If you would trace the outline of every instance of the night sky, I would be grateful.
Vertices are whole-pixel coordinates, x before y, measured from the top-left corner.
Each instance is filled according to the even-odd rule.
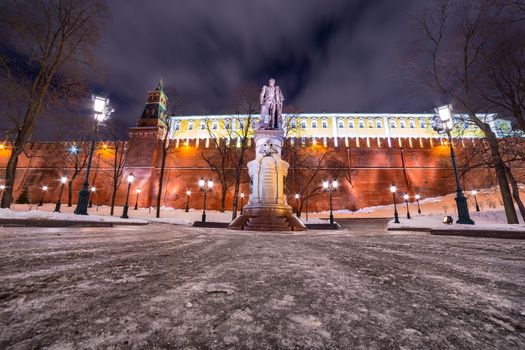
[[[124,124],[133,125],[142,112],[147,91],[153,90],[162,76],[169,92],[175,91],[185,102],[185,114],[217,114],[225,112],[232,103],[234,91],[244,84],[263,85],[270,76],[276,78],[285,95],[287,105],[292,105],[304,112],[420,112],[432,110],[434,100],[407,78],[407,72],[402,63],[410,16],[421,7],[428,5],[429,1],[417,0],[259,0],[255,1],[239,0],[109,1],[112,19],[107,28],[105,38],[98,50],[105,74],[93,87],[94,92],[109,94],[116,110],[114,116]]]

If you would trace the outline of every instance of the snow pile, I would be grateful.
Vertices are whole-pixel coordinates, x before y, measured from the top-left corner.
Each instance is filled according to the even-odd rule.
[[[399,218],[400,224],[393,223],[393,218],[388,224],[388,228],[400,230],[407,229],[424,229],[459,230],[472,230],[495,231],[525,232],[525,225],[521,219],[519,225],[511,225],[507,224],[505,213],[503,210],[493,210],[495,211],[479,212],[470,213],[471,218],[475,223],[475,225],[465,225],[457,224],[447,225],[442,223],[444,215],[435,214],[425,215],[414,215],[410,220],[403,216]],[[455,222],[458,216],[453,216]]]

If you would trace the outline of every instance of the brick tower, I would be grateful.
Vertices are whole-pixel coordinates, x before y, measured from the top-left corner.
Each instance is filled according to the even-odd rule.
[[[162,78],[155,89],[148,92],[144,109],[138,121],[136,127],[130,127],[128,132],[129,140],[129,159],[128,166],[136,176],[136,188],[140,187],[142,191],[139,202],[140,206],[151,206],[158,174],[158,157],[161,146],[161,141],[167,127],[167,123],[168,115],[167,111],[168,103],[168,98],[164,92]]]

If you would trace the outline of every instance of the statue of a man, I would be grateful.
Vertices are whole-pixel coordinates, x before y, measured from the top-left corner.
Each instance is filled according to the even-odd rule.
[[[280,129],[282,126],[282,108],[284,97],[280,89],[280,87],[275,85],[275,79],[271,78],[268,83],[268,86],[263,86],[260,96],[261,112],[261,120],[262,124],[266,124],[266,120],[270,121],[269,122],[266,128],[271,129]]]

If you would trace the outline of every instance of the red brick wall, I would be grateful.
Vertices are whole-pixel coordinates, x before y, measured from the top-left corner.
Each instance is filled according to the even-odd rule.
[[[400,192],[419,193],[424,198],[453,192],[455,188],[448,147],[439,140],[412,139],[412,147],[408,139],[392,139],[390,148],[386,139],[381,139],[379,145],[375,138],[366,143],[366,138],[359,138],[359,148],[355,139],[349,139],[347,148],[344,139],[340,138],[335,148],[333,140],[328,140],[326,148],[320,138],[314,146],[309,138],[304,147],[318,147],[322,152],[326,151],[328,168],[321,170],[326,178],[337,177],[340,181],[340,189],[333,195],[335,209],[356,209],[369,206],[391,203],[390,184],[395,182]],[[193,139],[186,147],[182,141],[177,149],[174,142],[167,158],[162,205],[184,209],[187,189],[191,190],[190,208],[202,208],[202,194],[198,190],[197,182],[201,177],[215,179],[215,175],[203,160],[201,153],[213,158],[217,153],[211,141],[208,149],[203,139],[197,148]],[[127,186],[125,182],[126,174],[132,171],[137,179],[132,187],[131,204],[135,202],[135,189],[140,187],[142,192],[139,198],[139,206],[155,205],[162,151],[155,127],[130,128],[128,145],[129,149],[129,162],[116,198],[116,205],[123,205]],[[33,202],[39,202],[42,184],[48,185],[50,190],[46,197],[46,202],[56,202],[60,188],[59,177],[64,171],[70,173],[71,169],[64,168],[63,155],[59,154],[57,144],[49,143],[33,143],[27,145],[26,150],[33,157],[27,158],[24,154],[20,157],[15,188],[15,198],[19,195],[24,186],[28,187]],[[111,154],[103,146],[105,142],[98,142],[90,179],[95,178],[96,193],[94,204],[109,204],[111,196]],[[478,171],[466,177],[467,190],[488,185],[486,173]],[[309,202],[309,211],[324,210],[328,209],[328,195],[321,194]],[[220,209],[220,189],[217,182],[214,191],[208,195],[208,209]],[[86,174],[81,172],[75,180],[73,188],[73,206]],[[4,171],[9,154],[9,150],[0,150],[0,174],[5,175]],[[233,187],[226,197],[226,209],[232,208]],[[473,147],[471,141],[455,142],[456,147]],[[248,194],[249,186],[247,176],[241,186],[241,191]],[[247,160],[253,159],[253,151],[248,151]],[[66,188],[62,200],[64,204],[67,199]],[[299,172],[308,173],[309,169],[300,169]]]

